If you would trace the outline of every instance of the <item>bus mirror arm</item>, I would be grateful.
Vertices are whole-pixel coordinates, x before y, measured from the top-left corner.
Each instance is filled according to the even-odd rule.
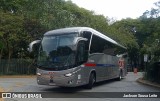
[[[88,39],[86,38],[80,38],[80,42],[81,40],[85,41],[88,41]]]
[[[38,44],[42,41],[40,40],[34,40],[36,41],[32,41],[29,45],[28,51],[31,52],[33,52],[33,48],[35,44]]]
[[[88,41],[88,39],[86,38],[81,37],[77,37],[76,42],[83,41]]]

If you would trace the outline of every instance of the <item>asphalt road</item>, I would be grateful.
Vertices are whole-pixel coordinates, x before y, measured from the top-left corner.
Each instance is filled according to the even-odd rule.
[[[17,98],[11,99],[0,99],[0,101],[36,101],[34,100],[41,101],[80,101],[84,100],[93,101],[137,101],[159,101],[159,98],[108,98],[103,96],[106,94],[111,94],[116,97],[118,96],[117,93],[120,94],[122,94],[118,92],[127,92],[140,92],[138,93],[145,92],[156,92],[160,93],[160,89],[141,84],[135,81],[139,78],[142,77],[143,73],[133,74],[131,71],[125,78],[120,81],[112,80],[110,80],[98,83],[94,85],[93,89],[90,90],[86,89],[82,86],[83,87],[68,88],[64,88],[52,86],[38,85],[37,85],[35,77],[23,78],[0,78],[0,92],[34,92],[39,93],[43,92],[43,94],[47,95],[53,98],[34,99],[21,99]],[[62,98],[55,98],[57,92],[59,92],[61,93],[58,93]],[[62,93],[60,92],[63,91],[69,91],[72,93]],[[78,94],[78,98],[74,98],[72,97],[77,96]],[[116,92],[114,93],[106,93],[108,92]],[[100,97],[97,95],[102,95],[102,97]]]

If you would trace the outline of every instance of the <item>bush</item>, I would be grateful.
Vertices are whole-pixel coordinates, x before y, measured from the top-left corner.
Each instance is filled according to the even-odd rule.
[[[147,72],[146,79],[151,80],[149,81],[160,83],[160,62],[151,62],[148,67],[147,70]]]

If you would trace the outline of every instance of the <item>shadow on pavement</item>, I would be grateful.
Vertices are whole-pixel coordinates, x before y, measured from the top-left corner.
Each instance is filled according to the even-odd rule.
[[[87,90],[88,91],[93,91],[91,90],[97,87],[101,86],[115,82],[120,82],[115,79],[110,79],[112,80],[108,80],[95,83],[92,89],[88,89],[84,86],[86,85],[75,87],[55,87],[55,86],[52,88],[48,88],[43,90],[43,91],[52,92],[65,93],[73,93],[82,91],[82,92]]]

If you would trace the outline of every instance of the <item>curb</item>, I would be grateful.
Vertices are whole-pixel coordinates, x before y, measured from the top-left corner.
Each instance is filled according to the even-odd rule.
[[[0,76],[0,78],[35,78],[37,76],[35,75],[3,75],[5,76]]]
[[[160,84],[149,81],[145,80],[141,78],[137,79],[136,81],[145,85],[151,86],[154,87],[160,88]]]

